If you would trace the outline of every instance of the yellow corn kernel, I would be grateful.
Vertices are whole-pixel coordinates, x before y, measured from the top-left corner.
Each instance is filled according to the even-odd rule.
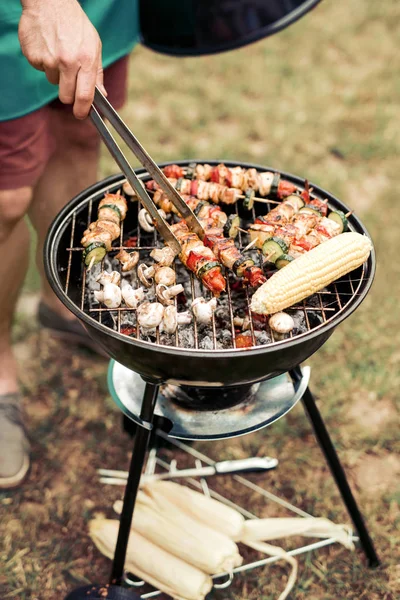
[[[254,293],[251,303],[251,310],[258,314],[273,314],[293,305],[322,289],[342,276],[352,271],[364,263],[368,258],[372,248],[372,243],[368,237],[354,232],[345,232],[319,245],[287,265],[276,273]]]

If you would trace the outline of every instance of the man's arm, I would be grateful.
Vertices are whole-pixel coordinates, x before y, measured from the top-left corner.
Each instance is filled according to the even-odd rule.
[[[46,73],[47,79],[54,84],[59,84],[59,97],[61,102],[74,105],[73,110],[75,116],[80,119],[87,117],[94,95],[94,89],[96,84],[105,92],[103,85],[103,75],[101,51],[101,41],[96,30],[82,9],[77,0],[21,0],[23,11],[19,26],[19,39],[23,53],[32,66]]]

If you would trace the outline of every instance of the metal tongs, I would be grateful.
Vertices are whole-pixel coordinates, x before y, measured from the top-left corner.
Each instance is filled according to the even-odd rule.
[[[93,122],[109,151],[139,198],[142,204],[151,216],[158,231],[168,246],[178,255],[181,251],[180,243],[167,223],[157,210],[156,206],[132,168],[99,113],[105,117],[114,128],[150,175],[156,182],[174,205],[192,232],[196,233],[200,239],[204,239],[204,230],[197,218],[192,211],[143,147],[99,89],[96,86],[94,99],[91,110],[90,115]]]

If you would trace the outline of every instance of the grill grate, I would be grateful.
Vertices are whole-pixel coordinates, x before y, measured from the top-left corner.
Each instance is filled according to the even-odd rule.
[[[163,345],[208,350],[223,350],[236,348],[234,317],[238,315],[250,317],[250,333],[254,347],[277,345],[286,343],[274,339],[273,332],[263,324],[263,335],[250,312],[250,297],[247,289],[238,291],[233,274],[226,273],[227,289],[219,301],[223,307],[223,318],[221,319],[214,313],[210,327],[199,326],[194,319],[191,325],[180,325],[174,334],[168,335],[157,330],[151,337],[136,324],[136,310],[123,306],[116,309],[110,309],[93,304],[93,289],[100,289],[99,283],[94,285],[95,276],[104,268],[104,260],[101,266],[95,267],[88,277],[82,261],[82,250],[80,243],[83,232],[94,219],[97,213],[97,204],[106,192],[115,192],[121,188],[121,183],[105,187],[78,205],[74,212],[67,218],[64,233],[66,256],[64,267],[59,266],[64,279],[63,288],[66,295],[84,312],[99,323],[121,333],[121,327],[126,323],[135,326],[136,332],[130,336],[135,339]],[[310,331],[319,329],[336,318],[359,293],[360,287],[365,277],[365,264],[363,266],[332,284],[325,290],[314,295],[301,303],[286,310],[302,325],[295,329],[290,337],[302,337]],[[148,262],[151,249],[163,247],[162,240],[155,231],[151,234],[144,232],[137,226],[140,204],[130,202],[128,197],[129,207],[127,217],[121,224],[121,232],[118,246],[114,246],[108,256],[113,258],[121,249],[138,251],[140,255],[139,263]],[[232,207],[223,206],[223,210],[229,213],[235,212],[240,216],[243,228],[251,224],[258,215],[265,214],[275,206],[276,202],[266,199],[266,203],[256,203],[251,212],[244,211],[236,204]],[[189,306],[194,298],[201,295],[207,299],[212,297],[209,291],[202,287],[196,278],[183,267],[175,264],[177,272],[177,283],[184,283],[178,276],[184,273],[190,284],[185,286],[185,293]],[[237,246],[243,250],[249,242],[240,230],[237,239]],[[131,236],[137,236],[137,244],[135,248],[123,244]],[[113,260],[112,268],[121,272],[121,266],[118,261]],[[190,343],[185,337],[190,330],[192,331]],[[175,304],[178,311],[182,308],[175,298]],[[136,274],[130,271],[127,275],[137,278]],[[139,176],[144,180],[148,179],[148,174]],[[254,258],[259,251],[252,250]]]

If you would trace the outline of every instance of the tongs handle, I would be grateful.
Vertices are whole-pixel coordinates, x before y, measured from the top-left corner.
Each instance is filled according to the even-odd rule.
[[[203,228],[195,215],[153,160],[108,101],[96,86],[93,106],[105,116],[140,162],[160,187],[168,196],[181,215],[187,223],[190,230],[197,234],[203,240],[205,233]]]
[[[181,247],[179,242],[163,218],[158,211],[153,201],[150,197],[125,157],[114,138],[106,126],[103,120],[94,106],[92,106],[90,116],[93,122],[109,151],[132,187],[135,191],[141,202],[157,225],[157,229],[164,240],[177,255],[181,252]]]

